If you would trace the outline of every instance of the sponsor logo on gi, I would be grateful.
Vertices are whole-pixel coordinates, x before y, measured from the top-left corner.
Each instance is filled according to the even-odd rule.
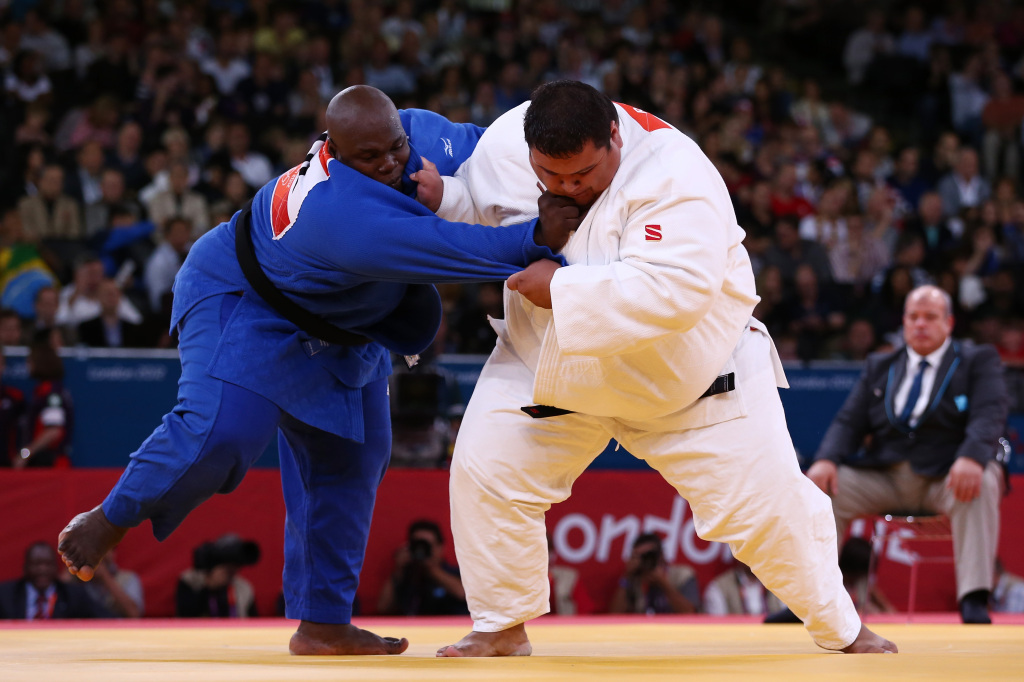
[[[453,158],[453,149],[451,140],[448,138],[440,138],[443,143],[444,147],[444,153],[448,156]]]
[[[648,241],[659,241],[662,239],[661,226],[659,225],[646,225],[645,228],[646,237],[644,238]]]

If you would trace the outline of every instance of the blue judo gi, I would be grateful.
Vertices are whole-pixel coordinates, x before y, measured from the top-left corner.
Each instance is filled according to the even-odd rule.
[[[286,512],[284,585],[287,617],[322,623],[348,623],[364,556],[376,491],[390,458],[391,435],[387,380],[391,370],[390,353],[415,354],[430,345],[441,321],[441,302],[433,283],[502,280],[538,258],[558,258],[547,248],[533,243],[534,222],[499,229],[443,221],[415,200],[415,186],[407,176],[421,167],[420,153],[436,163],[441,174],[451,174],[470,155],[483,129],[451,123],[430,111],[406,110],[400,114],[412,147],[403,193],[373,180],[328,157],[321,138],[305,162],[259,189],[252,204],[252,240],[257,258],[267,276],[287,297],[338,326],[371,339],[366,345],[336,346],[313,338],[275,312],[251,289],[238,264],[234,243],[238,214],[197,240],[175,280],[172,327],[178,330],[182,369],[177,405],[133,455],[127,468],[103,504],[104,513],[114,525],[131,528],[150,518],[156,538],[165,539],[192,509],[214,494],[232,491],[277,434]]]

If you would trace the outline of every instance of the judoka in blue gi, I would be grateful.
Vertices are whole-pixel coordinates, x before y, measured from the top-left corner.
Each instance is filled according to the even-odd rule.
[[[293,302],[340,328],[367,338],[365,343],[350,345],[323,342],[276,312],[249,284],[236,256],[236,234],[244,210],[196,241],[175,281],[172,327],[178,330],[182,369],[177,405],[133,455],[124,473],[100,507],[75,517],[59,537],[59,549],[70,572],[88,581],[103,555],[131,529],[149,518],[156,538],[165,539],[195,507],[215,493],[226,493],[238,486],[249,467],[277,435],[286,510],[284,586],[287,618],[302,620],[289,645],[295,654],[397,654],[408,646],[406,639],[383,638],[350,625],[352,605],[364,556],[376,490],[389,461],[391,438],[387,378],[391,370],[390,353],[416,354],[431,344],[441,318],[440,297],[431,283],[501,280],[539,258],[555,258],[575,224],[528,223],[499,229],[443,221],[414,199],[421,154],[435,161],[441,174],[452,174],[473,149],[482,130],[420,110],[398,111],[380,90],[358,85],[339,93],[327,107],[328,131],[314,146],[304,163],[270,182],[255,195],[251,210],[251,239],[256,259],[271,282]]]

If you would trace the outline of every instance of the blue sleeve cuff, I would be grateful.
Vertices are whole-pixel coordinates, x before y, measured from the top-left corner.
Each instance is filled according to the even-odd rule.
[[[563,266],[569,265],[563,256],[552,251],[549,247],[537,245],[534,239],[534,233],[539,219],[534,219],[520,225],[527,228],[524,238],[523,249],[524,260],[528,264],[541,259],[547,259],[552,260]]]

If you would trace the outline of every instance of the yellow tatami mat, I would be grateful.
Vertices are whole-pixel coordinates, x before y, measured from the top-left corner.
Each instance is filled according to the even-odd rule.
[[[903,680],[1024,680],[1024,625],[979,626],[875,623],[870,627],[899,644],[900,655],[841,655],[816,648],[803,628],[796,625],[655,623],[648,620],[603,624],[593,621],[564,624],[549,618],[528,627],[535,655],[517,659],[435,659],[436,648],[458,640],[469,628],[445,620],[433,625],[429,619],[375,619],[356,622],[380,634],[408,636],[412,644],[404,655],[388,657],[291,657],[286,647],[296,623],[278,620],[238,626],[201,622],[187,628],[179,621],[140,622],[136,625],[102,622],[67,627],[29,624],[0,626],[0,681],[67,682],[101,681],[192,682],[355,680],[476,680],[738,680],[763,682],[805,680],[813,682]]]

